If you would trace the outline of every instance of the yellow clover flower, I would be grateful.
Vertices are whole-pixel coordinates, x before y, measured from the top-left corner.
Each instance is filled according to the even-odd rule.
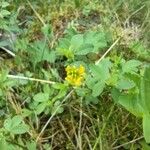
[[[79,67],[71,66],[67,66],[65,70],[66,70],[67,75],[65,79],[72,85],[75,86],[80,86],[83,82],[85,73],[85,69],[81,64]]]

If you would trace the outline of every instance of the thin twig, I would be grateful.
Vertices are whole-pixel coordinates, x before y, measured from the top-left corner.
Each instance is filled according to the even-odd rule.
[[[44,21],[37,11],[36,11],[32,5],[29,0],[27,0],[28,3],[31,8],[37,17],[41,22],[43,25],[44,27],[46,25]]]
[[[117,44],[121,37],[119,37],[110,47],[99,60],[94,63],[97,65],[98,65],[101,60],[104,59],[105,56],[111,51],[113,47]]]
[[[83,116],[82,113],[83,115],[82,110],[82,99],[81,97],[80,105],[81,111],[80,109],[79,119],[80,117],[79,121],[78,134],[78,145],[80,150],[82,150],[82,140],[81,133],[82,119]]]
[[[101,141],[101,137],[103,132],[107,125],[109,119],[113,112],[115,104],[114,106],[113,104],[108,115],[106,119],[106,123],[105,121],[101,129],[99,129],[99,134],[98,138],[97,138],[95,143],[93,147],[93,150],[95,150],[99,141],[100,139]]]
[[[140,7],[140,8],[135,11],[129,16],[128,17],[125,21],[125,24],[128,22],[131,17],[137,13],[146,6],[144,5]]]
[[[22,76],[11,75],[7,75],[8,78],[15,79],[16,79],[20,80],[18,79],[23,80],[34,81],[38,82],[51,84],[55,84],[57,82],[52,81],[39,79],[26,77]]]
[[[74,125],[74,118],[72,114],[71,107],[69,107],[69,111],[71,119],[72,128],[76,142],[77,144],[78,140],[76,129],[76,125]]]
[[[60,120],[61,119],[57,118],[59,123],[61,126],[66,136],[71,143],[74,148],[75,150],[76,148],[71,138],[66,131],[65,127],[64,126]]]
[[[114,150],[115,150],[122,147],[123,146],[133,143],[144,138],[144,136],[142,136],[138,138],[128,142],[120,145],[112,148]]]
[[[88,143],[89,149],[92,150],[92,147],[89,139],[86,133],[84,136]]]
[[[58,106],[53,113],[46,123],[37,137],[36,142],[38,141],[40,137],[43,133],[46,128],[55,115],[56,114],[58,110],[65,101],[70,97],[74,90],[73,90],[68,93],[70,94],[67,94],[67,95],[62,101],[60,104],[59,106],[58,104]]]
[[[13,57],[17,56],[11,51],[4,47],[0,47],[0,48],[9,54]]]

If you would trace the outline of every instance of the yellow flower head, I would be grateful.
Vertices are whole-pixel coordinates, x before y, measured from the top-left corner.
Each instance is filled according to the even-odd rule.
[[[85,69],[81,64],[78,68],[74,66],[67,66],[65,70],[66,70],[67,75],[65,79],[72,85],[75,86],[80,86],[82,83],[84,79],[85,71]]]

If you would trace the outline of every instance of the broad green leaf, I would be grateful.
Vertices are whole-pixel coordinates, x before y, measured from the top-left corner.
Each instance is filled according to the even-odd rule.
[[[42,102],[44,103],[41,103],[37,106],[35,112],[36,110],[36,114],[38,114],[38,115],[44,111],[47,105],[47,102]]]
[[[47,93],[39,93],[37,94],[32,98],[36,101],[39,102],[44,102],[49,100],[49,94]]]
[[[88,87],[89,88],[92,90],[92,96],[96,97],[96,96],[100,95],[103,90],[105,86],[106,81],[109,79],[110,75],[111,62],[107,59],[103,59],[98,65],[90,65],[90,71],[91,75],[88,75],[87,79],[86,80],[86,84]]]
[[[138,71],[137,67],[141,65],[142,63],[140,61],[136,60],[130,60],[128,61],[124,64],[123,64],[122,68],[124,73],[133,73]]]
[[[79,87],[75,89],[76,92],[78,96],[83,97],[84,97],[91,91],[88,89],[83,87]]]
[[[84,52],[84,54],[87,54],[91,52],[96,53],[97,53],[105,47],[107,46],[107,41],[105,37],[106,36],[105,33],[101,32],[89,31],[90,32],[86,32],[84,35],[84,42],[83,47],[88,46],[86,45],[90,45],[88,47],[90,46],[90,49],[85,48],[81,48],[79,52],[80,54],[82,51],[82,56]]]
[[[95,48],[95,52],[96,52],[100,51],[98,50],[101,49],[107,46],[107,42],[105,33],[103,32],[99,32],[95,31],[97,32],[93,31],[88,31],[90,32],[85,33],[84,38],[85,43],[88,44],[92,44]]]
[[[14,116],[11,121],[11,128],[18,126],[23,120],[23,117],[19,115],[15,116]]]
[[[143,114],[143,131],[144,137],[147,143],[150,143],[150,115],[149,114],[145,114],[144,116]]]
[[[36,146],[36,142],[34,141],[29,141],[31,142],[27,142],[26,145],[28,150],[37,150]]]
[[[121,93],[118,89],[114,88],[112,88],[111,93],[111,95],[113,99],[117,104],[119,100],[119,96],[121,95]]]
[[[100,81],[94,85],[92,91],[92,96],[95,97],[99,96],[103,91],[103,90],[105,86],[105,82]]]
[[[66,85],[65,85],[61,83],[57,83],[51,86],[55,89],[66,89]]]
[[[127,90],[132,88],[135,87],[135,83],[132,81],[128,79],[122,79],[120,80],[119,80],[116,86],[117,88],[123,90]]]
[[[54,104],[53,108],[52,109],[52,114],[55,113],[55,114],[59,114],[63,112],[64,110],[65,109],[61,106],[61,102],[60,101],[56,101]],[[57,110],[57,111],[56,112],[56,110]]]
[[[14,134],[23,134],[29,131],[29,127],[25,124],[21,123],[21,124],[13,128],[12,128],[10,132],[12,132]]]
[[[110,61],[108,60],[110,59],[104,59],[97,65],[91,65],[90,68],[92,74],[94,78],[98,79],[99,81],[99,79],[103,81],[106,81],[110,76],[110,69],[112,65]]]
[[[4,125],[5,129],[10,130],[12,125],[12,121],[11,118],[7,118],[4,122]]]
[[[78,35],[74,35],[71,40],[71,47],[73,47],[73,49],[76,49],[80,47],[83,43],[83,35],[81,34],[76,34]]]
[[[55,59],[55,52],[49,49],[48,45],[47,45],[46,41],[40,40],[42,41],[36,41],[33,43],[31,45],[30,51],[28,51],[30,54],[31,61],[35,64],[34,65],[36,65],[36,63],[43,61],[47,61],[51,63],[53,63]]]
[[[33,112],[28,109],[24,108],[23,110],[22,108],[22,116],[25,117],[30,116]]]
[[[67,90],[65,89],[61,89],[63,90],[60,90],[56,97],[58,98],[56,99],[59,99],[63,97],[67,94]]]
[[[77,34],[73,35],[60,39],[57,49],[59,54],[62,55],[63,55],[62,50],[63,49],[71,50],[74,55],[85,55],[92,52],[93,53],[97,53],[101,50],[107,46],[107,42],[106,35],[104,32],[88,31],[83,34]]]
[[[0,6],[3,8],[4,8],[10,5],[8,2],[2,1],[4,2],[1,2]]]
[[[91,90],[95,84],[98,80],[97,79],[93,77],[93,79],[90,75],[86,77],[86,84]]]
[[[59,54],[66,57],[66,58],[70,59],[74,59],[74,51],[71,49],[59,49]]]
[[[93,52],[94,48],[95,47],[91,44],[84,44],[82,45],[78,48],[79,49],[75,51],[75,54],[78,55],[85,55],[89,53]]]
[[[119,101],[117,101],[129,111],[135,115],[141,117],[143,113],[143,108],[139,105],[137,95],[123,95],[119,96]]]
[[[4,123],[4,125],[5,129],[13,134],[22,134],[28,131],[29,131],[29,127],[23,122],[23,118],[21,116],[17,115],[18,116],[14,116],[11,120],[11,118],[6,119]]]
[[[49,53],[48,58],[45,57],[48,62],[53,63],[55,62],[56,58],[56,54],[52,49]]]
[[[141,117],[142,117],[142,116],[144,112],[144,108],[140,105],[139,101],[141,100],[139,99],[138,98],[138,94],[126,94],[122,93],[118,90],[117,89],[113,89],[111,92],[112,97],[114,100],[116,102],[120,104],[124,107],[130,112],[136,116]]]
[[[64,49],[69,49],[70,45],[70,39],[64,38],[60,38],[58,48],[57,47],[59,53],[59,50]]]
[[[0,13],[0,17],[2,18],[7,16],[11,14],[9,11],[5,10],[1,10]]]
[[[143,106],[145,109],[146,110],[149,112],[150,112],[150,67],[146,67],[145,69],[144,76],[141,80],[140,95],[140,96]]]
[[[91,65],[90,68],[91,72],[93,77],[98,80],[99,79],[103,78],[102,73],[103,75],[103,68],[100,67],[95,65]]]
[[[87,105],[91,103],[96,104],[98,103],[99,99],[96,97],[90,96],[92,95],[87,95],[85,98],[85,104]]]

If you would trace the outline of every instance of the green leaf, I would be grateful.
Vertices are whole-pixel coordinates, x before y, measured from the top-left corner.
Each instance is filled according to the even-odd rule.
[[[29,127],[25,124],[24,125],[23,123],[19,125],[13,128],[12,128],[10,132],[12,132],[14,134],[23,134],[29,131]]]
[[[122,70],[123,68],[123,73],[133,73],[138,71],[137,67],[141,65],[142,63],[140,61],[136,60],[131,60],[127,61],[124,65],[123,63]]]
[[[14,116],[11,121],[11,128],[18,126],[23,120],[23,117],[19,115],[15,116]]]
[[[0,6],[3,8],[4,8],[10,5],[8,2],[2,1],[4,2],[1,2]]]
[[[97,65],[90,65],[90,72],[91,74],[87,76],[86,80],[86,84],[88,87],[89,88],[92,90],[92,96],[96,97],[97,96],[101,94],[105,86],[105,84],[109,78],[110,77],[110,73],[111,63],[109,60],[110,59],[104,59]]]
[[[55,56],[55,52],[52,50],[50,50],[46,42],[47,41],[42,40],[40,41],[35,41],[35,42],[31,44],[30,51],[28,51],[30,55],[31,60],[34,64],[35,66],[38,62],[47,61],[51,63],[52,63],[54,62],[56,57]]]
[[[11,120],[11,118],[6,119],[4,123],[4,125],[5,129],[14,134],[22,134],[29,131],[29,127],[23,122],[23,118],[21,116],[17,115],[18,116],[14,116]]]
[[[36,146],[36,142],[34,141],[29,141],[31,142],[27,142],[26,145],[28,150],[37,150]]]
[[[48,53],[46,53],[48,54],[46,58],[44,55],[45,58],[44,59],[51,63],[54,63],[56,59],[56,55],[55,51],[52,50]],[[45,54],[45,55],[46,55],[46,54]]]
[[[25,117],[30,116],[32,113],[33,112],[28,109],[24,108],[23,110],[22,108],[22,116]]]
[[[59,52],[60,55],[64,56],[69,59],[74,59],[74,53],[72,49],[60,49]]]
[[[105,87],[105,83],[101,81],[101,82],[96,83],[93,87],[92,92],[92,96],[95,97],[99,96],[103,91],[104,87]]]
[[[49,94],[47,93],[39,93],[37,94],[32,98],[36,101],[39,102],[44,102],[49,100]]]
[[[65,85],[61,83],[57,83],[51,86],[55,89],[66,89],[66,85]]]
[[[10,130],[12,125],[12,123],[11,118],[7,118],[4,122],[4,127],[8,130]]]
[[[146,141],[146,143],[150,143],[150,115],[149,114],[145,114],[144,116],[143,114],[143,131],[144,137]]]
[[[132,81],[128,79],[122,79],[120,80],[119,80],[116,86],[118,89],[123,90],[127,90],[132,88],[135,87],[135,83]]]
[[[40,103],[36,108],[36,114],[38,114],[38,115],[44,111],[47,105],[47,102],[42,102],[44,103]]]
[[[83,43],[83,35],[81,34],[76,34],[78,35],[74,35],[71,40],[71,47],[73,47],[73,49],[76,49],[80,47]]]
[[[90,95],[88,95],[85,97],[85,101],[86,105],[93,103],[93,104],[97,104],[99,100],[97,97],[94,97]]]
[[[7,16],[11,14],[9,11],[5,10],[1,10],[0,13],[0,17],[2,18]]]
[[[142,116],[144,112],[144,108],[141,106],[139,102],[140,102],[140,99],[138,98],[138,94],[128,94],[122,93],[117,89],[113,88],[111,92],[112,97],[114,100],[116,102],[120,104],[124,107],[130,112],[136,116],[141,117],[142,117]]]
[[[119,98],[119,102],[118,100],[119,104],[121,104],[123,106],[129,111],[133,114],[138,117],[142,117],[143,113],[144,113],[144,109],[143,108],[139,103],[139,98],[138,100],[137,95],[120,95]]]
[[[64,49],[69,49],[70,45],[70,39],[64,38],[60,38],[58,48],[58,53],[59,51],[59,50]]]
[[[87,31],[89,32],[87,32],[83,34],[79,34],[73,35],[60,39],[57,49],[59,54],[64,55],[62,52],[62,49],[71,50],[74,55],[85,55],[92,52],[93,53],[97,53],[108,45],[107,44],[106,34],[103,32]]]
[[[97,53],[105,47],[107,46],[107,42],[105,38],[105,34],[101,32],[89,31],[90,32],[86,32],[83,36],[83,43],[82,45],[80,44],[81,45],[76,52],[77,55],[85,55],[92,52],[95,53]]]
[[[146,67],[145,69],[144,76],[141,80],[140,95],[141,100],[144,108],[146,109],[144,110],[150,112],[150,67]]]
[[[61,102],[60,101],[57,101],[54,104],[53,108],[52,108],[52,115],[54,112],[55,114],[61,114],[64,111],[64,108],[61,106]],[[57,111],[56,111],[57,110]],[[56,111],[56,112],[55,111]]]
[[[119,95],[120,97],[121,93],[118,89],[114,88],[112,88],[111,93],[111,95],[114,101],[118,103],[119,99]]]
[[[95,31],[97,32],[93,31],[88,31],[90,32],[85,33],[84,38],[85,44],[91,44],[95,47],[94,52],[97,52],[103,48],[107,46],[107,42],[105,33],[103,32],[99,32]]]
[[[85,45],[81,45],[78,49],[78,50],[75,51],[75,54],[78,55],[85,55],[89,53],[93,52],[94,48],[95,47],[91,44],[83,44]]]
[[[139,105],[138,100],[136,95],[125,95],[127,94],[123,95],[123,93],[120,97],[119,95],[119,101],[117,101],[129,111],[134,114],[134,115],[139,116],[141,117],[143,113],[143,108]]]
[[[112,65],[110,61],[108,60],[110,59],[104,59],[97,65],[91,65],[90,68],[92,74],[94,78],[96,78],[97,80],[101,79],[99,80],[106,81],[110,76],[110,69]]]

